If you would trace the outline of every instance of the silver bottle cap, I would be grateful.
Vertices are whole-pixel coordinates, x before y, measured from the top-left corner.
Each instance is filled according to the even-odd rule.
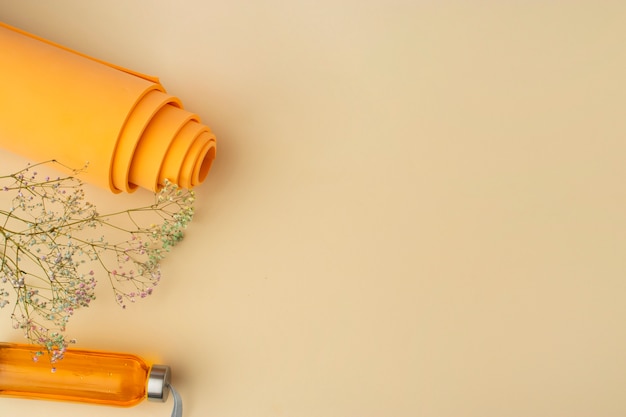
[[[151,401],[165,402],[167,399],[170,391],[171,373],[170,367],[165,365],[153,365],[150,370],[147,385],[147,399]]]

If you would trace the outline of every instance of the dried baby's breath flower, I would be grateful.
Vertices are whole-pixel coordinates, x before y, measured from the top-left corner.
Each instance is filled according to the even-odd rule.
[[[193,217],[193,191],[180,189],[168,181],[155,196],[154,202],[149,205],[101,215],[94,205],[87,201],[76,170],[69,176],[53,178],[40,178],[34,165],[7,176],[0,176],[0,192],[9,193],[12,204],[7,210],[0,209],[0,308],[10,308],[13,327],[22,330],[29,341],[42,346],[49,353],[52,363],[61,359],[67,347],[76,341],[65,336],[66,324],[77,309],[88,307],[95,298],[95,289],[100,277],[106,277],[111,286],[116,301],[123,309],[129,303],[150,295],[161,279],[160,262],[169,250],[183,238],[183,231]],[[124,236],[121,241],[109,241],[107,235]]]

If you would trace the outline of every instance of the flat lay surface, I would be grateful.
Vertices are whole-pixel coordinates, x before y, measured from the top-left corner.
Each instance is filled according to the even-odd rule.
[[[196,214],[183,240],[162,263],[162,281],[151,296],[120,310],[103,281],[90,308],[77,312],[67,327],[79,347],[132,353],[172,367],[174,385],[184,399],[185,417],[286,416],[295,417],[626,416],[626,302],[626,153],[624,103],[626,94],[625,3],[617,1],[343,1],[109,1],[105,2],[0,0],[0,21],[109,62],[157,77],[165,88],[201,117],[217,136],[217,157],[205,182],[196,188]],[[0,398],[2,415],[90,416],[94,417],[169,416],[171,404],[142,403],[131,408]],[[87,198],[103,209],[144,204],[153,197],[147,190],[122,195],[87,185]],[[23,343],[22,333],[11,329],[10,310],[0,309],[0,340]],[[26,159],[0,149],[0,175],[24,167]]]

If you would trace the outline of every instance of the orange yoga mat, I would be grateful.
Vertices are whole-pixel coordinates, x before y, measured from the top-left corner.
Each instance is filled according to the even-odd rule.
[[[168,94],[157,78],[141,74],[98,60],[4,24],[0,22],[0,146],[37,162],[54,159],[69,167],[78,168],[88,165],[83,175],[85,181],[107,188],[115,192],[130,192],[139,187],[157,191],[166,179],[185,188],[191,188],[205,180],[215,155],[216,140],[210,129],[202,123],[198,115],[185,110],[177,98]]]

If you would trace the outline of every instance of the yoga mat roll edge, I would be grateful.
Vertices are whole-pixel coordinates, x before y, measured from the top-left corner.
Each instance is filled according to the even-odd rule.
[[[216,140],[210,129],[201,122],[199,116],[184,109],[179,99],[167,93],[157,78],[142,74],[93,58],[12,27],[0,22],[0,146],[37,162],[54,159],[69,167],[78,169],[89,163],[83,175],[85,181],[117,192],[131,192],[140,187],[156,191],[168,180],[184,188],[192,188],[205,180],[215,156]]]

